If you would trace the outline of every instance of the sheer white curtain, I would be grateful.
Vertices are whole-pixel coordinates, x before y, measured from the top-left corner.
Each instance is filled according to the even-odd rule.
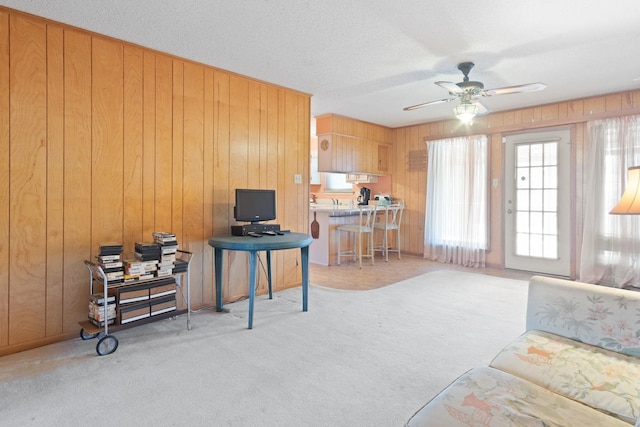
[[[628,168],[632,166],[640,166],[640,115],[594,121],[587,124],[588,136],[588,156],[584,172],[587,182],[585,189],[585,210],[580,267],[580,280],[615,287],[640,286],[640,215],[612,215],[608,212],[616,205],[625,188]]]
[[[484,267],[488,242],[488,144],[486,135],[452,138],[428,142],[428,160],[424,258],[471,267]]]

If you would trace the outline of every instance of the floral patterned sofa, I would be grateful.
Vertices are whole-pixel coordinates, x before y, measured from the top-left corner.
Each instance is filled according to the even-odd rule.
[[[530,278],[527,307],[526,332],[501,351],[487,367],[478,367],[466,372],[424,406],[407,422],[407,426],[492,426],[633,426],[640,427],[640,292],[611,288],[566,280],[536,276]]]

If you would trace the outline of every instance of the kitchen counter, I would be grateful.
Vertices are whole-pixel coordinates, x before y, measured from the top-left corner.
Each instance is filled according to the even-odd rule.
[[[359,215],[359,209],[357,205],[352,206],[350,205],[343,205],[321,204],[316,204],[310,203],[310,212],[327,213],[331,217],[344,216]]]
[[[337,265],[338,240],[338,235],[337,226],[345,224],[355,223],[358,221],[359,211],[358,206],[325,204],[316,204],[310,203],[310,213],[311,221],[315,220],[318,224],[318,228],[319,232],[309,250],[309,261],[313,263],[324,265]],[[342,244],[344,248],[353,244],[351,236],[343,235]],[[312,234],[310,229],[309,233]]]

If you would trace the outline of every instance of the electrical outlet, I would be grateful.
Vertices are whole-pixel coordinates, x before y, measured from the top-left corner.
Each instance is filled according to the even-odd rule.
[[[294,177],[294,183],[297,184],[302,184],[302,175],[300,174],[295,174]]]

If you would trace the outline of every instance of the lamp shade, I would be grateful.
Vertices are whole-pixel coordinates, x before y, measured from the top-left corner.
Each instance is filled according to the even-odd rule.
[[[474,117],[478,114],[478,108],[476,104],[466,103],[464,102],[457,106],[453,109],[455,116],[464,123],[468,123],[472,121]]]
[[[621,198],[615,207],[610,212],[610,214],[640,214],[640,166],[628,168],[628,178],[624,192]]]

